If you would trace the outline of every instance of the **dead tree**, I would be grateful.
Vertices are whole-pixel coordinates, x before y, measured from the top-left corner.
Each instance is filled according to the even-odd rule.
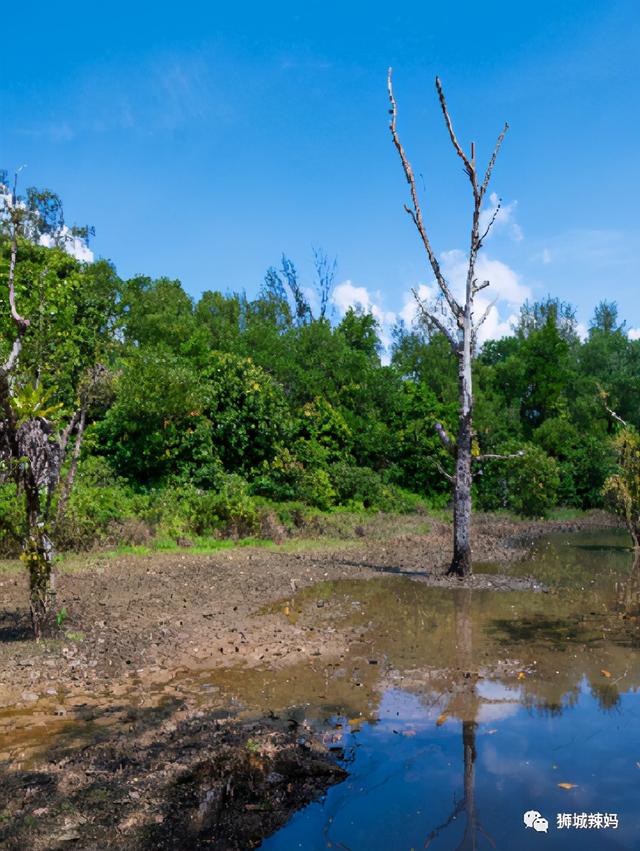
[[[405,209],[415,225],[425,250],[441,296],[435,304],[425,304],[414,290],[421,320],[430,328],[435,328],[445,336],[457,361],[459,404],[457,435],[455,440],[449,436],[441,424],[436,424],[436,430],[444,446],[454,456],[455,468],[453,475],[446,474],[453,487],[454,537],[453,556],[449,572],[464,578],[472,572],[470,535],[470,527],[472,506],[472,462],[483,460],[484,456],[472,457],[472,421],[473,407],[472,362],[478,331],[495,303],[490,303],[479,318],[475,316],[475,296],[490,285],[489,281],[477,281],[476,268],[478,254],[496,219],[500,206],[496,207],[485,229],[481,232],[481,211],[496,160],[508,128],[505,122],[483,176],[479,176],[476,164],[475,143],[471,143],[469,156],[461,147],[454,131],[440,79],[436,78],[435,82],[441,108],[450,139],[456,153],[461,159],[472,189],[473,205],[470,244],[464,296],[464,300],[457,299],[444,275],[431,243],[424,220],[413,171],[399,138],[396,127],[397,107],[392,86],[392,71],[388,71],[388,90],[390,101],[390,130],[410,189],[411,205],[405,205]]]
[[[23,496],[25,510],[22,558],[29,572],[31,618],[36,639],[52,631],[55,624],[55,579],[53,571],[54,549],[50,535],[54,497],[62,483],[62,511],[73,483],[87,419],[87,411],[97,385],[105,378],[101,367],[96,368],[88,374],[79,389],[79,408],[62,424],[53,417],[60,406],[48,404],[48,393],[25,383],[19,371],[20,357],[31,321],[19,313],[16,296],[16,271],[20,238],[37,240],[41,227],[46,221],[37,202],[42,201],[54,212],[57,223],[62,224],[60,201],[51,193],[41,193],[38,197],[32,189],[26,201],[17,197],[15,181],[10,191],[2,183],[4,208],[0,222],[3,234],[9,239],[9,263],[7,275],[7,294],[9,313],[16,332],[8,357],[0,366],[0,466],[3,478],[15,482],[18,494]],[[71,465],[63,478],[63,465],[69,449],[71,453]]]

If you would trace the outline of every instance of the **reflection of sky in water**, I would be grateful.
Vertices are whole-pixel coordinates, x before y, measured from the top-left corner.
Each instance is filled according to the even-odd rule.
[[[358,851],[405,851],[427,847],[432,851],[469,848],[517,851],[532,849],[640,849],[640,674],[636,614],[640,600],[640,575],[632,573],[625,538],[615,533],[560,536],[540,545],[532,561],[516,566],[515,572],[530,572],[561,589],[552,595],[476,595],[457,597],[396,585],[390,597],[370,583],[366,617],[375,626],[376,654],[393,662],[395,669],[373,714],[376,719],[344,735],[350,778],[329,790],[324,800],[308,806],[261,846],[270,851],[319,851],[328,847]],[[557,829],[557,813],[617,813],[619,829]],[[550,822],[546,836],[524,827],[523,813],[535,809]],[[357,595],[355,586],[334,586],[335,599]],[[568,791],[558,783],[577,784]]]
[[[640,780],[640,695],[623,693],[619,706],[605,714],[584,684],[577,704],[558,715],[539,715],[515,704],[491,704],[503,714],[483,718],[475,728],[475,816],[484,833],[477,831],[477,849],[492,847],[488,834],[499,849],[633,849],[640,847],[640,813],[638,787]],[[380,703],[379,721],[347,736],[347,744],[353,746],[349,779],[329,791],[325,799],[299,812],[283,830],[266,840],[262,847],[271,851],[300,848],[312,851],[333,847],[359,851],[406,851],[423,848],[429,833],[448,820],[456,801],[463,799],[463,753],[461,721],[448,717],[439,727],[435,724],[442,706],[424,704],[418,696],[391,689]],[[556,829],[557,812],[617,812],[621,824],[618,830]],[[429,843],[429,849],[456,849],[463,837],[468,815],[464,809]],[[523,812],[535,808],[549,821],[549,832],[544,838],[523,826]],[[494,682],[483,682],[478,690],[483,698],[513,700],[517,692]],[[560,782],[576,783],[570,792],[557,787]]]

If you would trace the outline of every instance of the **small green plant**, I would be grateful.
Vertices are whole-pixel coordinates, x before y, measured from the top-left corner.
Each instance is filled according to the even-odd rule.
[[[70,631],[66,633],[66,638],[71,641],[78,642],[82,642],[85,637],[85,633],[80,631]]]
[[[56,613],[56,623],[58,627],[62,627],[65,621],[68,616],[68,611],[66,607],[64,607]]]

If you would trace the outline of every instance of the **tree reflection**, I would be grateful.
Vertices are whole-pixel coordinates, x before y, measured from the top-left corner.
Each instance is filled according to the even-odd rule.
[[[454,806],[447,820],[433,830],[425,841],[424,847],[427,848],[440,833],[456,821],[459,815],[465,815],[465,826],[462,840],[456,847],[456,851],[475,851],[479,846],[479,841],[482,836],[492,847],[496,847],[494,839],[481,824],[477,810],[475,790],[476,734],[478,723],[479,710],[484,699],[477,692],[478,673],[473,671],[473,624],[471,614],[471,596],[473,592],[469,589],[462,589],[454,592],[455,631],[456,641],[456,660],[461,673],[459,688],[447,707],[448,712],[462,718],[463,773],[463,797],[459,800],[454,800]]]

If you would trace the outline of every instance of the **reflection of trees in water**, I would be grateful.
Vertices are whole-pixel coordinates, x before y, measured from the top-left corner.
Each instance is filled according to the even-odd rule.
[[[465,813],[465,826],[462,840],[456,847],[456,851],[467,849],[474,851],[479,847],[479,841],[482,836],[492,847],[496,847],[494,839],[481,824],[477,809],[475,791],[476,734],[479,710],[484,700],[477,692],[476,685],[479,676],[468,669],[472,668],[473,650],[473,625],[471,615],[471,589],[463,589],[454,592],[455,629],[457,662],[462,674],[462,688],[446,708],[450,712],[456,711],[462,719],[463,775],[463,797],[458,800],[454,799],[454,806],[448,818],[431,832],[423,845],[426,849],[439,834],[457,820],[458,816]]]
[[[616,595],[616,609],[623,618],[631,618],[635,619],[640,618],[640,552],[637,552],[634,559],[633,569],[628,579],[624,581],[619,581],[615,583]]]
[[[447,820],[433,830],[425,840],[424,848],[428,848],[441,832],[457,820],[458,816],[464,813],[466,818],[464,832],[461,841],[456,847],[456,851],[475,851],[479,846],[479,841],[482,836],[494,849],[497,843],[481,824],[477,810],[475,795],[476,730],[478,724],[474,721],[463,721],[462,726],[463,760],[464,765],[463,778],[463,797],[454,803],[453,809]]]
[[[598,701],[599,707],[607,712],[619,706],[621,699],[617,683],[607,683],[601,684],[591,684],[591,695]]]
[[[462,719],[463,773],[463,796],[459,799],[454,798],[453,808],[447,819],[431,831],[425,842],[425,848],[429,847],[440,834],[464,815],[465,825],[462,838],[455,851],[475,851],[483,840],[495,849],[495,842],[480,821],[475,794],[476,735],[479,715],[483,704],[496,702],[478,694],[477,685],[479,676],[474,665],[474,651],[472,609],[472,591],[467,588],[454,592],[454,620],[455,662],[459,671],[457,687],[445,707],[445,713]],[[515,702],[522,703],[532,712],[551,716],[560,715],[564,710],[577,704],[581,693],[581,686],[574,682],[568,689],[565,681],[560,701],[551,700],[533,692],[526,693]],[[591,693],[603,710],[609,711],[617,707],[620,701],[618,682],[626,677],[626,671],[616,679],[602,683],[590,680]],[[637,605],[640,600],[640,563],[629,581],[617,584],[626,604]]]

